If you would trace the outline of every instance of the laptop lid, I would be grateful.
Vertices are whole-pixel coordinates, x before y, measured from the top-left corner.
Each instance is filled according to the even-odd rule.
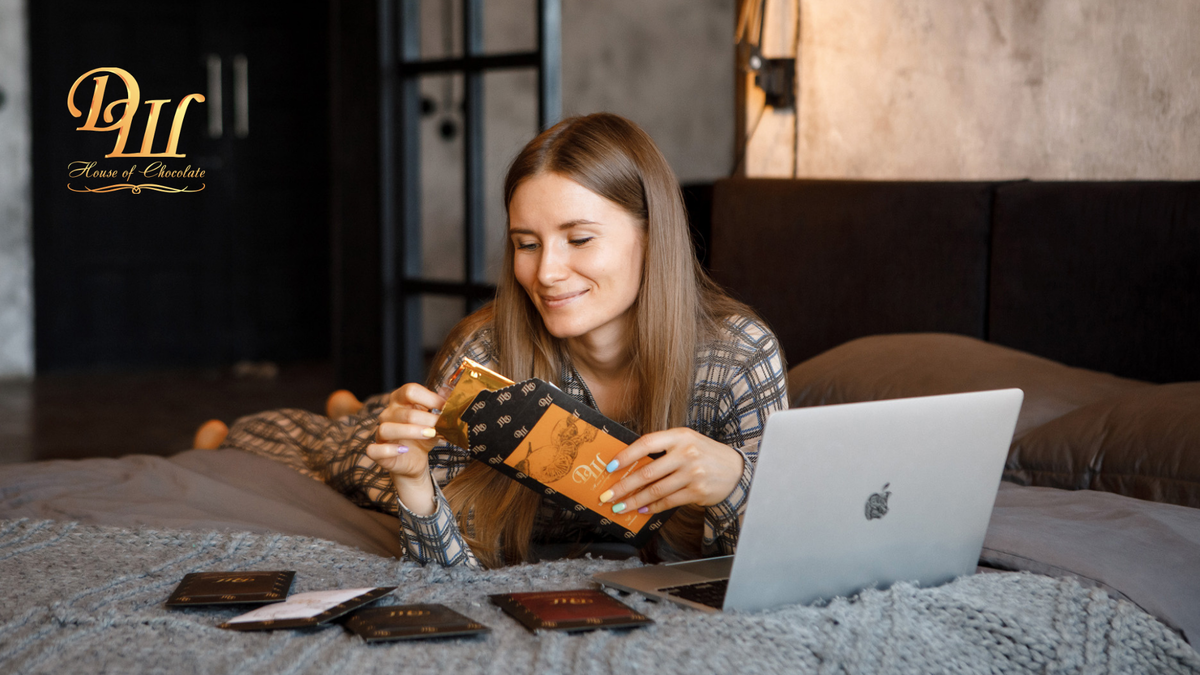
[[[931,586],[975,571],[1023,396],[1021,389],[1003,390],[792,409],[773,413],[766,425],[723,609],[753,610],[849,595],[869,586],[885,587],[903,579]]]

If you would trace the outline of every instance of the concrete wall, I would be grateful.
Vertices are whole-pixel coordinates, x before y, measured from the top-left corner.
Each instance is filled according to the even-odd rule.
[[[711,180],[728,175],[732,169],[734,103],[733,90],[735,7],[734,0],[564,0],[564,106],[566,114],[579,114],[603,110],[623,114],[641,125],[655,139],[682,182]]]
[[[27,26],[24,0],[0,0],[0,92],[4,97],[0,108],[0,378],[32,376],[34,367],[32,285],[30,137]]]
[[[932,179],[1200,179],[1200,38],[1200,3],[1190,0],[801,0],[800,118],[798,124],[798,174],[804,177]]]

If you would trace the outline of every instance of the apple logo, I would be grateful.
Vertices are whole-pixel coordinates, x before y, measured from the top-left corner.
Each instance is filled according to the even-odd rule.
[[[882,518],[888,511],[887,500],[891,493],[887,489],[891,483],[887,483],[882,487],[881,492],[870,495],[865,505],[865,516],[869,520]]]

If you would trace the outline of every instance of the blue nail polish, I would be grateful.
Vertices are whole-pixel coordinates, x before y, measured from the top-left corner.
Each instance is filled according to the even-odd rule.
[[[613,505],[612,510],[614,513],[621,513],[626,509],[625,504],[622,502]]]
[[[613,459],[611,462],[606,465],[606,472],[611,473],[618,469],[620,465],[617,459]]]

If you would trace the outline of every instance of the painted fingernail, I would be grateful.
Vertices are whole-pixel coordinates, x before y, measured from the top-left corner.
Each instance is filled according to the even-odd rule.
[[[620,465],[617,459],[613,459],[611,462],[606,465],[606,472],[611,473],[618,469]]]
[[[650,510],[648,506],[643,506],[638,509],[638,513],[641,514],[648,514]]]
[[[437,433],[435,428],[430,427],[423,430],[422,435],[427,438],[433,438]]]
[[[599,496],[601,504],[606,502],[613,497],[614,493],[612,489],[607,490]]]
[[[624,511],[626,507],[624,503],[618,503],[612,506],[612,511],[615,513],[620,513]]]
[[[407,453],[410,449],[406,446],[402,445],[396,445],[395,448],[396,453],[399,454]]]

